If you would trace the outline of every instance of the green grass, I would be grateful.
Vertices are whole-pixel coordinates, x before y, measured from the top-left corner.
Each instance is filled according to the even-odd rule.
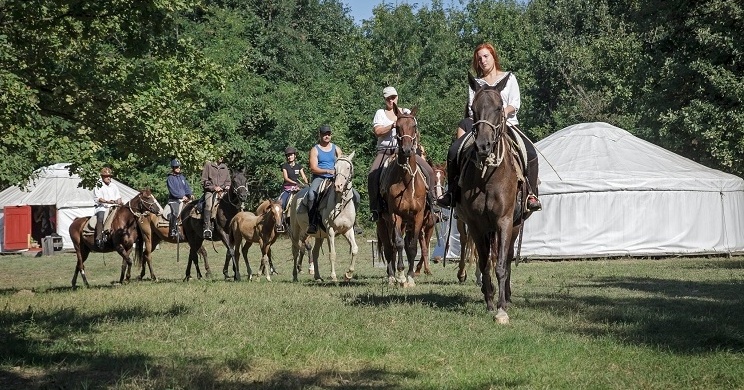
[[[623,259],[559,262],[528,262],[513,268],[513,298],[509,325],[499,325],[486,313],[480,290],[472,282],[457,284],[455,264],[432,265],[434,276],[419,276],[416,287],[405,289],[387,286],[382,268],[372,266],[369,246],[362,237],[354,281],[329,283],[330,265],[324,252],[319,265],[326,282],[316,283],[305,273],[293,284],[288,240],[280,240],[274,247],[276,265],[280,272],[270,281],[224,282],[221,273],[225,251],[209,249],[213,279],[184,282],[186,249],[182,247],[178,263],[174,245],[167,244],[153,255],[158,284],[148,280],[117,286],[121,263],[117,256],[94,254],[85,264],[91,288],[69,288],[74,268],[74,253],[35,258],[17,255],[0,257],[0,388],[129,389],[151,388],[192,389],[214,388],[283,389],[513,389],[695,389],[744,388],[744,259],[736,258]],[[337,271],[341,276],[349,263],[348,245],[341,239]],[[258,248],[251,248],[252,266],[257,269]]]

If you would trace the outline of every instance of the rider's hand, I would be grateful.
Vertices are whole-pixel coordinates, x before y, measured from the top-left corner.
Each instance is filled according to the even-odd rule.
[[[214,189],[215,192],[221,192],[222,190],[223,189],[219,186],[215,186]]]

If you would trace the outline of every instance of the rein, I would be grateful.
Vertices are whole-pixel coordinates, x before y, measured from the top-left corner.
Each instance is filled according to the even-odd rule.
[[[151,210],[152,206],[157,204],[157,200],[153,198],[153,201],[149,202],[142,197],[141,193],[134,197],[139,198],[140,202],[140,210],[143,203],[147,206],[144,211],[136,211],[133,209],[131,204],[133,199],[129,201],[124,206],[129,209],[132,214],[139,218],[146,216],[150,213],[155,213]]]
[[[237,209],[238,209],[242,211],[243,209],[243,204],[238,194],[238,190],[241,188],[245,189],[247,192],[247,186],[245,185],[241,185],[236,187],[231,187],[229,191],[227,193],[227,199],[229,203]],[[237,201],[233,201],[233,193],[236,200]]]
[[[405,163],[401,163],[396,157],[396,164],[412,177],[412,193],[411,191],[412,199],[415,198],[415,180],[419,173],[423,177],[420,166],[416,163],[415,152],[418,148],[418,137],[419,135],[417,126],[418,124],[416,118],[410,115],[403,115],[399,118],[413,118],[415,126],[414,124],[415,133],[412,135],[407,134],[397,135],[398,143],[397,141],[398,149],[397,153],[402,153],[402,144],[400,141],[404,138],[410,138],[413,144],[413,154],[409,157]],[[413,158],[415,169],[411,166],[411,161]]]

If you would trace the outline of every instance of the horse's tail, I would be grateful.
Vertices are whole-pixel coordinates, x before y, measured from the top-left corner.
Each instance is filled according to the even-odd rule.
[[[134,248],[135,266],[142,266],[144,259],[145,246],[144,243],[144,234],[140,225],[139,220],[135,221],[135,225],[137,233],[136,237],[137,237],[134,243]]]

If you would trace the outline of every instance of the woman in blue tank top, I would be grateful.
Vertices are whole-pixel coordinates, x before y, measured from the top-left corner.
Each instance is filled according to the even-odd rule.
[[[342,155],[341,149],[336,145],[330,142],[331,138],[331,129],[329,125],[322,125],[319,129],[319,142],[310,150],[309,161],[310,171],[312,175],[312,179],[309,190],[306,196],[308,201],[309,211],[309,224],[307,234],[316,234],[319,220],[318,206],[316,203],[319,187],[325,179],[332,178],[335,174],[335,164],[337,157]]]

